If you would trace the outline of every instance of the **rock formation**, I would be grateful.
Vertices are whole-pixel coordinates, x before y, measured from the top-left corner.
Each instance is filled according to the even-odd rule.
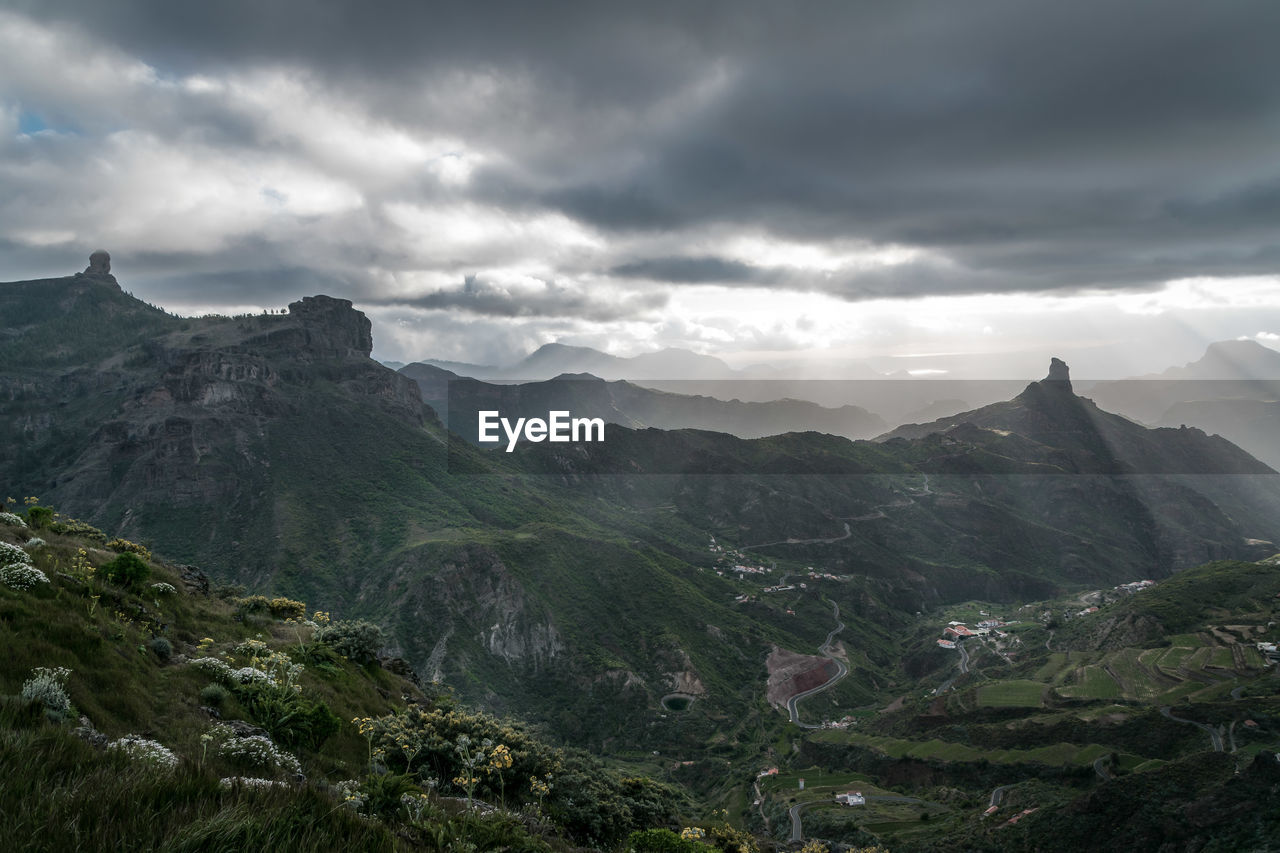
[[[1050,364],[1049,372],[1043,382],[1048,383],[1067,391],[1071,391],[1072,389],[1069,372],[1069,366],[1060,359],[1053,357]]]
[[[110,271],[110,254],[101,248],[91,253],[88,266],[83,272],[77,274],[76,278],[87,278],[112,284],[119,288],[118,282]]]
[[[339,357],[358,354],[369,357],[373,345],[370,320],[362,313],[354,309],[351,301],[322,295],[306,297],[289,305],[290,315],[301,321],[302,325],[308,332],[306,346],[325,350],[327,354]]]

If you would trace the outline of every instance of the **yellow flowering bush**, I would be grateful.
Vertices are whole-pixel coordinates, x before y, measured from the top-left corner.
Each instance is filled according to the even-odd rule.
[[[116,538],[109,540],[106,544],[107,548],[120,553],[131,553],[136,554],[148,562],[152,560],[152,555],[149,549],[142,545],[122,538]]]

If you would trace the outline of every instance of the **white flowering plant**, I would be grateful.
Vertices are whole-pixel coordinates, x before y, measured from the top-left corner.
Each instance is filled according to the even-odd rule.
[[[155,741],[136,735],[130,734],[112,742],[107,747],[108,751],[121,752],[134,761],[164,771],[172,771],[177,765],[179,760],[176,754],[166,747]]]
[[[158,582],[150,585],[150,589],[154,595],[171,595],[177,592],[176,588],[171,584],[164,582]]]
[[[38,585],[49,583],[49,579],[42,571],[29,564],[14,564],[0,567],[0,583],[9,588],[19,591],[29,590]]]
[[[15,565],[30,565],[31,561],[30,557],[22,548],[7,542],[0,542],[0,567]]]
[[[28,590],[40,583],[49,583],[48,577],[41,571],[33,566],[30,555],[21,548],[6,542],[0,542],[0,584],[15,590],[23,591]]]
[[[27,701],[41,703],[47,712],[58,715],[65,715],[70,711],[71,703],[66,688],[66,681],[72,670],[65,667],[38,667],[33,670],[31,675],[23,685],[21,695]]]
[[[202,672],[223,682],[234,682],[233,669],[224,661],[218,658],[210,657],[202,657],[190,660],[190,665],[196,668]]]
[[[25,542],[23,546],[27,551],[32,551],[45,546],[47,543],[43,538],[37,537],[32,537]]]
[[[7,512],[0,512],[0,524],[17,527],[26,528],[27,524],[21,517],[13,513]]]
[[[233,737],[223,742],[218,749],[218,754],[237,764],[257,768],[282,772],[295,775],[301,773],[301,765],[296,757],[276,746],[268,737],[261,735],[252,735],[247,737]]]
[[[236,655],[225,660],[209,657],[196,658],[192,664],[230,689],[255,723],[267,730],[273,738],[290,747],[305,745],[315,748],[339,729],[340,721],[324,703],[304,697],[300,678],[305,668],[281,651],[273,650],[259,639],[244,641],[235,650]],[[235,658],[243,655],[249,658],[247,665],[237,667]],[[202,641],[201,649],[208,646]]]
[[[287,787],[288,783],[278,780],[250,777],[237,776],[222,778],[219,783],[222,788],[231,789],[238,787],[245,788],[254,788],[263,789],[275,787]]]

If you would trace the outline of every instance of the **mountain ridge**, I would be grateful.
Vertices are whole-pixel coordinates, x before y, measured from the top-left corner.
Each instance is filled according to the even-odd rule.
[[[208,569],[220,578],[299,597],[314,597],[382,622],[421,675],[439,677],[494,708],[519,708],[565,737],[655,748],[690,742],[720,721],[772,713],[754,702],[768,648],[814,648],[825,634],[829,599],[840,602],[849,637],[867,655],[844,688],[856,692],[902,677],[890,637],[917,611],[962,598],[1046,595],[1075,583],[1129,580],[1136,570],[1156,577],[1207,559],[1250,555],[1245,538],[1272,539],[1271,497],[1241,493],[1230,508],[1177,478],[1148,477],[1142,490],[1124,481],[1087,443],[1065,449],[986,429],[873,444],[809,432],[749,440],[708,431],[611,428],[608,441],[569,450],[538,444],[512,454],[481,452],[444,428],[410,379],[371,360],[366,319],[347,302],[314,296],[286,315],[179,319],[103,289],[119,310],[85,337],[66,340],[63,361],[53,365],[32,342],[50,340],[60,313],[44,307],[87,292],[72,278],[41,287],[0,285],[0,298],[22,310],[4,314],[4,339],[22,358],[0,368],[0,478],[87,519]],[[705,686],[686,728],[662,725],[661,696],[697,682]],[[788,571],[813,564],[842,579],[777,596],[762,591]],[[777,562],[778,572],[737,576],[736,563],[764,569]],[[1168,430],[1151,439],[1176,450]],[[730,551],[707,550],[712,535]]]

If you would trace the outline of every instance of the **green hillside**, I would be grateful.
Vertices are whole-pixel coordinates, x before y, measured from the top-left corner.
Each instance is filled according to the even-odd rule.
[[[0,642],[7,651],[0,663],[0,831],[20,850],[506,850],[545,851],[613,847],[631,832],[695,819],[697,808],[674,786],[607,767],[583,753],[552,747],[521,725],[463,709],[446,691],[424,690],[398,673],[409,673],[403,660],[379,657],[382,635],[371,625],[339,620],[292,600],[210,589],[202,573],[156,560],[134,544],[105,538],[83,524],[78,535],[55,532],[71,522],[43,520],[28,512],[34,531],[13,514],[0,517]]]

